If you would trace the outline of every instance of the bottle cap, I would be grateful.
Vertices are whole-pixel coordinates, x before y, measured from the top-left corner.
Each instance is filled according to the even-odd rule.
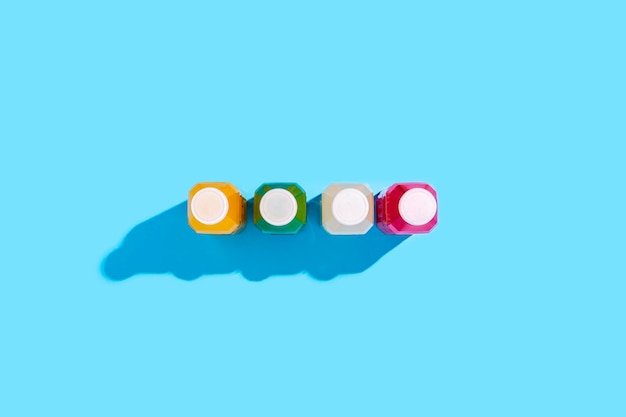
[[[284,226],[290,223],[296,216],[298,208],[297,202],[293,194],[286,190],[281,188],[275,188],[268,191],[262,196],[259,207],[260,213],[264,220],[272,226]]]
[[[427,190],[423,188],[412,188],[405,192],[400,199],[399,204],[399,211],[402,218],[406,223],[415,226],[421,226],[426,224],[431,221],[437,212],[437,202],[434,196]]]
[[[227,215],[229,208],[228,200],[224,192],[216,188],[210,187],[199,190],[193,197],[191,203],[191,210],[194,217],[200,222],[206,225],[214,225],[220,223]]]
[[[367,217],[369,210],[369,205],[367,197],[359,190],[355,188],[346,188],[337,193],[332,202],[332,214],[338,222],[346,226],[354,226],[364,221]]]

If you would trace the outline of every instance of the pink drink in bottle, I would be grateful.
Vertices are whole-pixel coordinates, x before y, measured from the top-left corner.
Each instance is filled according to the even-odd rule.
[[[383,233],[402,235],[428,233],[434,228],[438,220],[438,203],[436,191],[429,184],[416,182],[409,182],[405,183],[396,183],[376,197],[376,215],[377,225]]]

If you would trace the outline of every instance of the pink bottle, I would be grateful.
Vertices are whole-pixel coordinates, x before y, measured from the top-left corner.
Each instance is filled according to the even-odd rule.
[[[376,199],[376,219],[378,228],[385,233],[398,235],[428,233],[434,228],[438,220],[438,203],[436,191],[427,183],[412,182],[408,183],[395,183],[385,191],[379,194]]]

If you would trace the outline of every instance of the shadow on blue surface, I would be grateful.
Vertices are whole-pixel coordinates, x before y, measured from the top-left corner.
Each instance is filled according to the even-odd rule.
[[[252,222],[252,200],[248,201],[248,211],[247,225],[240,234],[221,236],[196,234],[187,224],[187,201],[183,202],[133,228],[124,239],[121,245],[103,260],[102,271],[104,276],[115,281],[123,280],[138,274],[170,273],[181,279],[192,280],[204,275],[227,274],[239,271],[248,280],[259,281],[274,275],[287,275],[305,272],[315,279],[328,280],[343,274],[353,274],[365,271],[409,236],[384,235],[375,225],[366,235],[352,236],[335,236],[327,234],[320,222],[320,195],[307,203],[307,223],[297,235],[268,235],[261,232]]]

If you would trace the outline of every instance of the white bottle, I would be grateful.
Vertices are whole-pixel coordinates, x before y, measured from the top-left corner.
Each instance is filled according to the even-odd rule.
[[[322,220],[322,225],[327,232],[334,235],[361,235],[367,233],[374,223],[374,200],[373,193],[367,185],[358,183],[339,183],[337,184],[331,184],[322,194],[321,204]]]

